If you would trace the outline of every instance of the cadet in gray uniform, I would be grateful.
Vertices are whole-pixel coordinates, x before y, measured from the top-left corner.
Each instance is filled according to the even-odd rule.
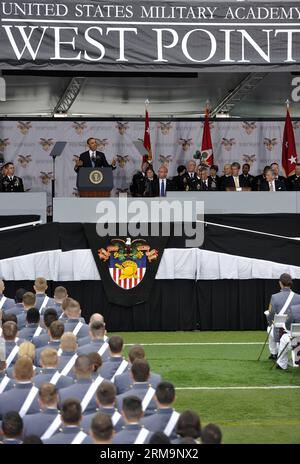
[[[289,352],[292,348],[290,334],[286,333],[281,336],[279,347],[279,353],[282,353],[277,361],[277,368],[280,369],[286,370],[288,366],[288,358]],[[290,331],[292,323],[300,323],[300,304],[293,306],[288,310],[287,315],[287,319],[285,325],[288,333]]]
[[[0,394],[8,390],[10,390],[13,386],[13,382],[6,374],[6,365],[5,360],[0,360]]]
[[[57,372],[58,362],[58,357],[56,349],[46,348],[41,352],[40,359],[41,369],[36,369],[34,380],[34,384],[39,388],[43,383],[53,383],[53,375]],[[63,375],[60,375],[59,379],[56,382],[57,389],[66,388],[74,383],[74,379],[71,377]]]
[[[16,323],[12,321],[8,321],[3,324],[2,329],[2,336],[4,340],[5,349],[6,365],[7,369],[11,366],[16,362],[17,358],[17,354],[19,349],[17,341],[17,333],[18,331]]]
[[[136,396],[142,401],[143,405],[143,411],[145,416],[151,415],[155,412],[156,406],[154,401],[154,397],[155,391],[149,382],[150,372],[150,367],[147,361],[143,359],[136,359],[133,364],[131,369],[131,373],[133,378],[133,383],[130,389],[126,392],[122,394],[117,396],[117,407],[120,413],[122,409],[122,404],[125,398],[129,396]]]
[[[104,378],[110,380],[117,374],[121,374],[127,369],[128,363],[123,357],[123,339],[119,336],[111,336],[108,341],[109,349],[109,355],[108,361],[104,362],[100,370],[100,375]]]
[[[114,383],[116,387],[118,395],[124,393],[130,389],[133,382],[131,373],[131,369],[133,362],[137,359],[145,359],[145,353],[144,348],[140,345],[134,345],[130,350],[128,354],[129,364],[126,369],[124,373],[120,375],[116,375],[114,379]],[[160,375],[152,372],[150,372],[149,382],[155,389],[162,379]]]
[[[99,321],[96,321],[91,324],[88,328],[91,339],[90,343],[86,345],[79,347],[77,351],[79,355],[85,354],[86,355],[92,352],[96,352],[100,354],[103,362],[109,359],[109,347],[108,343],[104,341],[105,331],[105,324]]]
[[[180,414],[173,409],[172,405],[175,400],[175,388],[171,383],[167,382],[161,382],[156,388],[155,397],[155,401],[157,405],[157,409],[155,413],[148,417],[142,419],[141,422],[149,431],[154,432],[162,432],[166,435],[172,440],[177,439],[176,432],[176,425]]]
[[[94,444],[103,445],[107,445],[112,443],[113,434],[114,430],[111,418],[108,414],[97,413],[93,418],[91,422],[90,432],[90,436]]]
[[[77,357],[74,367],[76,380],[74,384],[66,388],[61,389],[59,392],[59,404],[62,405],[66,399],[71,398],[78,398],[81,402],[90,388],[96,383],[92,379],[92,365],[88,356],[86,355],[82,355]],[[96,391],[97,387],[96,386],[95,393],[91,397],[88,402],[83,412],[96,412],[97,406],[95,396]]]
[[[5,285],[3,280],[1,278],[0,281],[0,310],[1,308],[4,312],[9,309],[16,305],[14,300],[9,298],[4,295]]]
[[[105,322],[103,316],[99,313],[93,313],[90,318],[89,322],[89,326],[90,326],[94,323],[92,322],[100,322],[104,324],[105,326]],[[78,346],[80,347],[88,344],[91,342],[91,338],[89,334],[88,336],[80,338],[78,341]],[[104,336],[104,341],[107,341],[108,339],[108,338],[105,334]],[[105,333],[106,335],[106,331],[105,329]]]
[[[52,322],[58,320],[57,311],[53,308],[47,308],[44,313],[43,318],[43,324],[45,327],[39,336],[33,336],[32,343],[36,346],[34,347],[39,348],[46,345],[50,340],[49,334],[48,332]]]
[[[35,359],[35,365],[37,366],[41,366],[40,361],[41,352],[46,348],[52,348],[56,350],[58,350],[60,346],[61,340],[61,338],[64,333],[65,327],[63,323],[61,321],[57,320],[57,321],[52,322],[48,331],[50,340],[49,341],[46,345],[41,347],[36,350]]]
[[[141,425],[140,421],[143,415],[142,402],[138,397],[134,396],[128,396],[123,400],[122,413],[125,421],[125,425],[123,429],[115,435],[113,439],[112,444],[144,444],[150,434],[149,430],[148,430]]]
[[[97,389],[96,394],[97,412],[108,415],[112,419],[113,423],[113,427],[116,432],[120,431],[124,425],[124,421],[121,415],[115,407],[116,395],[116,391],[115,387],[110,381],[104,380]],[[87,433],[89,432],[92,420],[95,416],[95,413],[91,413],[83,416],[81,425],[84,431]]]
[[[3,416],[2,425],[3,436],[2,443],[5,444],[22,444],[23,426],[23,421],[18,412],[10,411]]]
[[[52,423],[59,413],[57,405],[58,401],[58,395],[57,391],[56,386],[48,383],[44,383],[44,384],[40,386],[38,396],[38,401],[41,411],[30,415],[26,415],[23,420],[24,426],[24,436],[33,435],[40,437],[42,437],[44,433]],[[57,429],[58,431],[59,425]]]
[[[36,302],[35,306],[38,308],[42,315],[43,309],[47,307],[52,307],[55,303],[54,299],[47,296],[45,292],[48,288],[47,282],[45,278],[41,277],[37,277],[35,281],[33,286],[35,293],[36,298]]]
[[[23,306],[23,310],[21,313],[17,314],[18,324],[18,329],[20,330],[24,328],[26,324],[26,318],[27,312],[30,308],[35,307],[36,299],[35,300],[35,295],[31,292],[27,292],[23,295],[22,302]]]
[[[273,328],[271,325],[274,319],[274,314],[286,314],[288,310],[293,305],[300,304],[300,295],[295,293],[291,291],[292,283],[292,277],[288,274],[285,273],[280,276],[279,283],[281,291],[272,295],[271,300],[269,306],[269,311],[267,315],[267,320],[269,324],[268,330],[269,334],[269,345],[270,355],[269,359],[277,359],[280,337],[280,333],[278,328]]]
[[[64,311],[68,318],[65,322],[65,332],[72,332],[76,335],[77,339],[87,336],[89,333],[89,326],[82,322],[81,315],[81,309],[79,304],[76,300],[68,299],[68,304]]]
[[[19,288],[16,292],[15,297],[15,304],[8,309],[4,309],[5,314],[9,315],[14,314],[17,316],[17,315],[22,313],[24,310],[23,304],[22,302],[23,296],[27,291],[27,290],[23,288]]]
[[[62,425],[59,430],[59,432],[54,434],[51,438],[42,441],[46,444],[91,444],[92,442],[89,436],[82,431],[80,426],[82,415],[81,406],[79,401],[75,398],[71,398],[64,401],[62,405],[61,412],[61,419]]]
[[[16,380],[13,388],[0,395],[0,418],[4,417],[4,414],[10,411],[18,411],[19,413],[23,405],[32,389],[33,385],[33,380],[34,374],[32,360],[24,356],[16,361],[14,368],[14,376]],[[39,411],[39,405],[36,396],[29,406],[27,414],[31,414],[35,413]]]
[[[63,314],[62,305],[63,302],[68,296],[66,288],[62,286],[59,286],[55,288],[54,293],[54,300],[53,304],[50,300],[47,304],[47,307],[42,309],[42,315],[43,315],[47,308],[54,308],[57,312],[58,317],[59,317]]]
[[[26,314],[26,325],[24,328],[20,330],[18,334],[19,338],[26,340],[31,342],[33,337],[37,332],[37,330],[40,326],[39,324],[40,320],[40,316],[39,312],[37,308],[31,307],[33,308],[28,309],[27,313]]]
[[[171,441],[174,444],[181,444],[183,439],[187,437],[192,438],[198,441],[201,436],[201,424],[199,415],[195,411],[188,410],[181,413],[176,426],[177,439]]]

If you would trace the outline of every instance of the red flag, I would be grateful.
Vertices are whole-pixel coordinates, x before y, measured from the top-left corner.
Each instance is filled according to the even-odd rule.
[[[146,109],[145,119],[145,123],[144,142],[144,146],[145,148],[148,152],[148,162],[151,162],[152,160],[152,152],[151,147],[150,132],[149,119],[148,110]]]
[[[284,129],[283,135],[282,154],[282,167],[286,177],[295,174],[295,166],[297,162],[297,156],[295,140],[293,127],[289,111],[287,108],[287,111]]]
[[[213,152],[212,142],[211,137],[209,121],[209,111],[210,110],[206,109],[204,124],[203,129],[203,133],[201,151],[201,158],[202,162],[203,162],[209,166],[210,166],[214,163]]]

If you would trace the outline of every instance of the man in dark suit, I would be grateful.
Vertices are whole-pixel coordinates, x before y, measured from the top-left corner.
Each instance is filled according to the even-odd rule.
[[[130,191],[132,196],[135,197],[142,197],[145,189],[146,175],[146,171],[147,169],[150,165],[148,161],[147,160],[147,156],[146,154],[143,158],[142,169],[133,175],[132,181],[130,185]]]
[[[289,177],[288,176],[287,182],[288,180],[288,189],[292,191],[300,191],[300,163],[297,163],[295,167],[295,174]]]
[[[254,177],[252,188],[252,190],[256,191],[260,191],[261,190],[261,186],[264,182],[266,178],[266,172],[270,169],[271,169],[269,165],[266,165],[263,170],[263,173],[258,175]]]
[[[151,186],[152,187],[147,196],[156,197],[165,197],[167,192],[169,191],[173,191],[174,190],[172,181],[169,179],[167,179],[168,170],[166,166],[162,165],[161,165],[158,171],[158,177],[153,179]]]
[[[209,177],[211,180],[211,190],[220,190],[220,178],[217,174],[218,170],[218,166],[216,165],[211,165],[210,168],[210,173]]]
[[[195,160],[190,160],[187,164],[187,168],[186,172],[183,176],[183,180],[184,188],[185,191],[196,191],[197,189],[197,179],[196,168],[196,164]]]
[[[260,189],[262,191],[286,191],[286,186],[284,181],[280,179],[275,179],[275,175],[273,169],[268,169],[265,174],[266,178],[261,184]]]
[[[279,167],[278,163],[275,162],[270,165],[270,166],[274,173],[274,176],[275,180],[278,180],[285,184],[285,190],[287,190],[287,179],[283,176],[279,175]]]
[[[208,174],[209,174],[208,168],[205,166],[199,166],[197,172],[197,185],[196,189],[199,191],[208,191],[217,190],[217,186],[216,185]]]
[[[227,177],[225,176],[223,180],[223,190],[234,190],[238,191],[243,188],[248,187],[250,187],[249,180],[244,178],[244,176],[239,174],[240,168],[240,164],[237,162],[233,162],[231,166],[232,175]]]
[[[111,165],[107,162],[106,158],[104,153],[97,151],[97,142],[94,137],[90,137],[87,141],[87,143],[89,150],[80,154],[79,158],[75,164],[74,170],[78,173],[80,167],[99,167],[97,168],[106,167],[110,167],[115,170],[116,166],[116,161],[114,158]]]
[[[244,163],[242,167],[242,173],[240,176],[240,177],[242,180],[243,185],[244,183],[244,187],[250,187],[252,190],[253,184],[254,178],[255,177],[250,174],[249,175],[250,169],[250,164],[248,163]]]
[[[179,191],[184,191],[185,189],[185,185],[183,181],[184,177],[186,173],[186,167],[183,165],[179,165],[177,168],[177,176],[174,176],[172,180],[173,182],[174,190]]]
[[[23,182],[21,178],[14,175],[15,169],[14,164],[11,162],[4,164],[5,172],[6,170],[6,175],[1,178],[0,183],[0,192],[24,192],[24,189]]]

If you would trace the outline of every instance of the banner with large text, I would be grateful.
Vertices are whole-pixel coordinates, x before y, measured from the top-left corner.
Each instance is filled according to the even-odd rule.
[[[145,70],[151,71],[160,70],[223,70],[296,69],[300,61],[300,4],[291,0],[267,2],[255,1],[186,1],[131,0],[119,2],[86,0],[62,0],[58,2],[13,0],[0,2],[0,69],[10,69],[16,67],[26,69],[79,70],[101,71],[114,70],[122,71]]]

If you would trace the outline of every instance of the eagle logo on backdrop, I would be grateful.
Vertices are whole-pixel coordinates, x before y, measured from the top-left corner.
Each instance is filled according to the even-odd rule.
[[[75,121],[72,125],[72,126],[77,134],[80,135],[82,135],[84,131],[87,127],[87,126],[86,122],[82,121],[83,122],[77,122]]]
[[[0,150],[3,151],[10,143],[9,138],[1,139],[0,137]]]
[[[40,173],[40,177],[41,181],[44,185],[49,185],[50,182],[53,178],[53,173],[51,172],[45,172],[41,171]]]
[[[17,160],[21,167],[26,168],[28,165],[32,160],[32,159],[31,155],[18,155],[18,156]]]
[[[44,138],[40,138],[39,144],[40,144],[45,151],[48,151],[53,144],[54,146],[54,143],[53,138],[46,139]]]
[[[256,123],[254,122],[245,121],[242,123],[242,127],[249,136],[256,128]]]
[[[272,151],[275,146],[276,144],[277,146],[277,138],[271,138],[273,139],[268,138],[264,138],[264,142],[263,142],[265,147],[266,147],[267,150]]]
[[[126,164],[126,163],[130,161],[130,159],[129,155],[116,155],[117,162],[120,168],[124,168]]]
[[[223,138],[222,139],[221,144],[224,148],[227,151],[231,151],[232,147],[236,144],[235,138],[229,138],[231,139]]]
[[[158,124],[158,128],[160,128],[162,134],[164,135],[168,135],[172,127],[172,126],[171,122],[159,122]]]
[[[129,123],[127,122],[121,123],[123,122],[117,122],[116,128],[118,129],[120,135],[124,135],[126,132],[128,128]]]
[[[26,135],[32,127],[31,122],[27,121],[27,122],[22,121],[18,121],[18,123],[17,127],[23,135]]]
[[[97,147],[100,151],[105,149],[105,147],[109,144],[108,139],[102,139],[96,138],[97,146]]]
[[[128,238],[125,240],[119,238],[110,240],[112,244],[98,250],[98,255],[101,261],[108,262],[111,277],[116,284],[125,290],[129,290],[137,286],[141,282],[144,277],[146,272],[147,262],[150,263],[158,258],[158,251],[155,249],[151,249],[144,239],[138,239],[132,240]]]
[[[242,155],[243,157],[243,162],[248,163],[250,166],[250,168],[253,164],[255,160],[256,162],[256,156],[255,154],[251,155],[244,154]]]
[[[193,143],[193,139],[192,138],[186,139],[180,138],[179,142],[178,142],[182,147],[183,151],[188,151]]]
[[[168,168],[169,166],[169,164],[172,160],[173,159],[171,155],[159,155],[159,158],[158,158],[161,163]]]

